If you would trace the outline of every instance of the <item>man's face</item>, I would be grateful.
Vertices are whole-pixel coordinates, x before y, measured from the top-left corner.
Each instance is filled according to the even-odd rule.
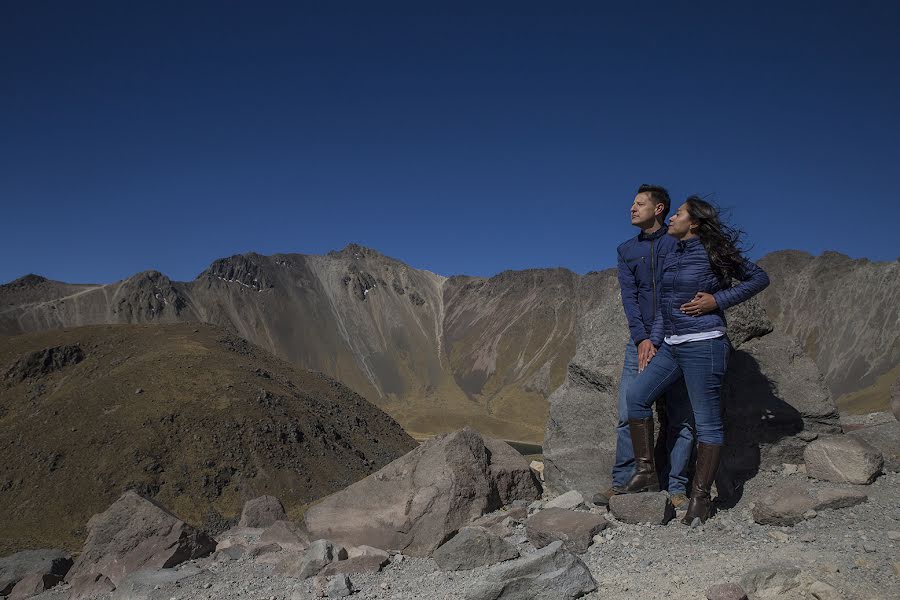
[[[656,219],[656,210],[658,205],[652,201],[649,193],[644,192],[637,194],[631,207],[631,223],[636,226],[644,228],[652,227]]]

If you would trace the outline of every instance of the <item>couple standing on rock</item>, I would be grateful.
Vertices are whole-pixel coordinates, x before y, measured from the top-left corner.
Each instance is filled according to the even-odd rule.
[[[724,436],[720,394],[730,351],[724,310],[745,301],[764,289],[770,281],[764,271],[742,256],[739,245],[741,232],[721,222],[717,208],[697,196],[689,196],[665,225],[671,202],[668,192],[661,186],[641,185],[631,207],[631,224],[642,229],[640,234],[618,246],[618,276],[631,338],[626,347],[619,397],[616,456],[612,474],[612,488],[594,496],[594,503],[603,504],[614,494],[654,491],[667,487],[675,508],[687,507],[683,522],[690,524],[696,517],[705,522],[711,509],[710,489],[718,467]],[[660,438],[654,447],[652,405],[656,402],[660,425]],[[695,466],[691,494],[687,496],[688,473],[697,438]]]

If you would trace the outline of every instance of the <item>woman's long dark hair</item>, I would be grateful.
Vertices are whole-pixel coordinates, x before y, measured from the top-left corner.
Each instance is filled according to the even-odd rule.
[[[744,261],[741,245],[743,232],[722,222],[717,208],[697,195],[691,195],[685,202],[688,213],[697,226],[693,231],[698,235],[707,252],[711,268],[725,287],[729,287],[734,279],[742,278]]]

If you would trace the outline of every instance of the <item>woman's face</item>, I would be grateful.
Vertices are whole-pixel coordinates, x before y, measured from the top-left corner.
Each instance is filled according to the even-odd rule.
[[[692,237],[695,233],[690,229],[695,223],[690,216],[688,212],[687,203],[680,205],[675,214],[670,217],[668,233],[678,239],[684,239],[687,237]]]

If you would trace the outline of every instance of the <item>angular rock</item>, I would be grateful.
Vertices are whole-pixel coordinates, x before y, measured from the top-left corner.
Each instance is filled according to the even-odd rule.
[[[309,544],[309,538],[308,534],[295,524],[289,521],[283,520],[275,522],[269,526],[260,534],[259,543],[277,543],[285,549],[292,550],[296,550],[305,549]]]
[[[744,343],[753,339],[760,338],[769,334],[775,329],[757,296],[747,301],[731,308],[726,311],[727,325],[727,335],[734,349],[739,349]]]
[[[587,512],[572,511],[558,508],[549,508],[533,515],[526,521],[526,534],[530,542],[538,549],[558,541],[562,542],[566,550],[580,554],[586,552],[592,542],[593,537],[608,526],[609,522],[602,516]]]
[[[441,570],[450,571],[467,570],[490,565],[516,558],[520,555],[514,546],[482,527],[464,527],[452,538],[439,547],[433,554],[433,559]]]
[[[269,495],[265,495],[246,502],[244,505],[238,526],[243,527],[264,528],[269,526],[278,521],[288,520],[284,507],[278,498]]]
[[[805,519],[808,514],[815,515],[815,511],[850,507],[868,501],[868,496],[859,490],[849,490],[836,487],[809,487],[796,483],[782,483],[771,488],[756,502],[752,512],[754,520],[758,523],[768,525],[792,526]]]
[[[847,435],[819,438],[809,444],[803,453],[808,476],[818,479],[840,483],[867,484],[871,483],[881,471],[884,461],[881,452],[860,438]]]
[[[576,508],[584,504],[584,498],[582,494],[576,490],[571,490],[547,502],[545,506],[547,508],[559,508],[571,510]]]
[[[527,518],[528,514],[528,508],[523,506],[513,506],[506,510],[495,511],[482,516],[472,521],[471,526],[483,527],[489,529],[496,525],[501,523],[509,518],[515,521],[521,521]]]
[[[574,554],[566,550],[559,540],[545,547],[516,560],[498,565],[488,570],[482,582],[473,587],[466,595],[467,600],[531,600],[537,598],[552,598],[556,600],[568,600],[578,598],[596,589],[597,585],[586,565]]]
[[[884,470],[890,472],[900,472],[900,422],[895,421],[853,431],[848,434],[869,444],[882,453],[884,461]]]
[[[73,564],[70,554],[62,550],[56,549],[45,549],[43,550],[29,550],[18,552],[0,559],[0,595],[6,595],[10,594],[14,586],[27,575],[31,574],[65,576]]]
[[[532,500],[540,497],[542,492],[542,486],[538,477],[531,469],[530,465],[520,453],[504,441],[488,437],[482,437],[484,444],[487,450],[490,473],[491,484],[499,497],[501,506],[507,506],[518,500]]]
[[[809,585],[809,591],[816,600],[843,600],[843,596],[832,586],[822,581],[816,581]]]
[[[485,439],[472,429],[465,429],[435,437],[377,472],[322,500],[308,509],[304,517],[305,528],[313,538],[325,538],[349,545],[367,545],[417,556],[428,556],[454,532],[484,514],[519,499],[536,499],[541,493],[525,459],[505,443]]]
[[[621,521],[632,524],[641,523],[648,523],[658,525],[667,524],[675,515],[675,511],[668,495],[664,492],[647,492],[634,494],[619,494],[612,496],[609,500],[609,508],[613,515]]]
[[[118,586],[128,574],[145,568],[158,569],[173,567],[185,561],[205,556],[215,550],[215,542],[203,532],[188,525],[151,500],[146,499],[132,491],[127,491],[105,511],[92,517],[87,524],[88,534],[81,553],[66,577],[75,595],[86,595],[95,591],[108,591],[108,585]],[[102,581],[108,578],[109,584]]]
[[[167,600],[172,597],[172,593],[179,584],[186,579],[197,576],[202,573],[201,569],[194,567],[186,567],[179,569],[142,569],[131,573],[118,584],[110,600]]]
[[[706,596],[707,600],[748,600],[747,595],[739,585],[734,583],[722,583],[711,586],[706,592]]]
[[[305,579],[316,575],[328,565],[334,562],[348,559],[347,551],[343,546],[335,544],[328,540],[320,539],[311,543],[304,553],[291,552],[286,554],[282,560],[275,566],[274,573],[301,579]]]
[[[345,575],[339,575],[330,579],[326,585],[324,590],[327,597],[332,598],[337,598],[350,596],[353,591],[353,586],[351,580]]]
[[[755,569],[745,574],[741,580],[741,585],[746,592],[761,599],[772,598],[785,593],[799,586],[800,582],[800,569],[795,567],[772,565]]]
[[[22,578],[12,589],[11,593],[5,597],[8,600],[24,600],[41,593],[59,584],[64,580],[63,576],[44,573],[31,573]]]

